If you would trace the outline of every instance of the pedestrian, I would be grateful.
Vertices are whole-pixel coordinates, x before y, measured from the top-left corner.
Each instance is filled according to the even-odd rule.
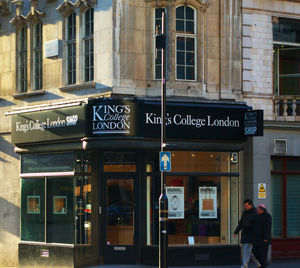
[[[253,228],[257,215],[257,213],[252,201],[253,200],[247,199],[243,202],[244,206],[244,212],[243,212],[240,220],[234,232],[233,238],[234,237],[235,238],[241,230],[241,239],[243,254],[243,262],[241,267],[243,268],[247,268],[249,263],[252,251],[252,240]],[[256,260],[253,261],[256,262]]]
[[[252,238],[253,248],[253,253],[254,255],[260,263],[261,264],[260,268],[264,268],[268,266],[268,261],[267,261],[269,245],[271,244],[271,228],[272,220],[271,215],[267,212],[266,207],[264,204],[259,204],[257,207],[257,211],[258,215],[254,224],[253,239]]]

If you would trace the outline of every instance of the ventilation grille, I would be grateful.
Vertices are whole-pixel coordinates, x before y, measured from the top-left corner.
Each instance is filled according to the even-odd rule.
[[[287,153],[287,140],[285,139],[274,139],[274,154],[286,155]]]

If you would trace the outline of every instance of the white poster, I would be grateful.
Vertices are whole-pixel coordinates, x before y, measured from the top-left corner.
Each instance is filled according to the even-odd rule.
[[[184,187],[166,187],[166,192],[168,199],[168,218],[171,219],[184,219]]]
[[[199,217],[200,219],[204,219],[217,218],[217,187],[199,187]]]

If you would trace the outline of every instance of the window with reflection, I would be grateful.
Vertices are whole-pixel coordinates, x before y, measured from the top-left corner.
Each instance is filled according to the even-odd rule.
[[[43,78],[43,53],[42,46],[43,42],[42,35],[42,22],[38,22],[34,24],[33,29],[33,37],[32,35],[33,41],[33,74],[34,90],[38,90],[42,89],[42,85],[43,81],[42,76]]]
[[[169,212],[168,231],[169,246],[189,246],[211,244],[237,244],[239,239],[231,237],[238,222],[239,187],[238,166],[238,153],[216,152],[188,152],[171,152],[172,158],[172,172],[166,174],[166,193],[168,197]],[[148,152],[146,171],[147,171],[146,184],[146,215],[147,245],[157,245],[159,235],[158,231],[159,203],[159,197],[161,193],[160,184],[160,176],[157,172],[159,167],[158,162],[158,153],[152,154]],[[157,158],[153,155],[157,154]]]
[[[176,79],[181,80],[185,80],[192,81],[196,80],[196,11],[192,7],[185,5],[176,8]]]
[[[68,85],[77,83],[76,82],[76,15],[77,14],[73,13],[67,17],[66,22],[66,37],[67,57],[67,65],[66,63],[67,71],[67,83]]]
[[[24,26],[19,29],[18,34],[18,62],[17,60],[18,68],[18,90],[20,93],[25,92],[27,92],[27,74],[28,70],[27,63],[27,28],[28,27]]]
[[[94,80],[94,10],[95,9],[91,8],[84,13],[84,23],[83,27],[84,33],[83,39],[84,61],[84,80],[85,82]]]

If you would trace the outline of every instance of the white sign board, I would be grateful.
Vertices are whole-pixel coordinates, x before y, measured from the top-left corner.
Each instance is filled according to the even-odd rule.
[[[258,199],[266,199],[266,183],[258,183]]]
[[[166,194],[168,198],[168,218],[171,219],[184,219],[184,187],[166,187]]]
[[[217,218],[217,187],[199,187],[199,217],[200,219],[204,219]]]
[[[48,41],[44,43],[44,57],[47,58],[58,56],[59,56],[59,40],[58,39],[54,40]]]

